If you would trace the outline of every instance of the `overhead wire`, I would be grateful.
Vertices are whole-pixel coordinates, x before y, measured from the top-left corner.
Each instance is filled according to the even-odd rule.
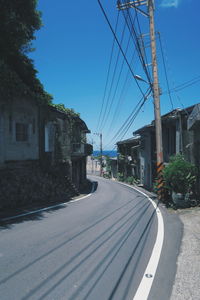
[[[115,109],[112,120],[110,124],[109,131],[108,129],[108,133],[107,137],[108,136],[113,125],[116,118],[117,114],[119,111],[120,106],[123,102],[123,100],[125,97],[124,95],[126,86],[127,86],[128,79],[130,78],[130,71],[128,68],[127,72],[124,82],[123,87],[122,87],[120,95]],[[134,51],[131,61],[131,65],[135,57],[135,53],[137,52]]]
[[[125,12],[123,9],[122,11],[127,24],[127,26],[129,30],[131,35],[132,35],[135,46],[138,53],[139,58],[142,66],[146,75],[148,81],[151,86],[151,78],[149,72],[146,65],[148,63],[144,61],[144,58],[142,52],[141,47],[138,41],[138,36],[132,20],[131,14],[130,13],[128,8],[127,10],[127,14],[129,18],[129,24],[128,21],[125,17]],[[137,17],[137,9],[136,11],[136,19]],[[138,20],[138,24],[139,24],[139,20],[137,19]],[[120,0],[119,3],[121,3]],[[145,52],[145,49],[144,50]]]
[[[181,84],[177,86],[170,90],[171,93],[179,92],[180,91],[193,85],[199,82],[200,82],[200,77],[197,77],[191,80]],[[167,91],[162,94],[166,94],[169,92]]]
[[[165,76],[166,80],[168,93],[172,109],[173,111],[174,107],[173,102],[170,89],[168,77],[167,70],[165,62],[163,48],[161,39],[160,32],[158,32],[159,41],[161,52],[162,59],[163,63]]]
[[[142,108],[147,100],[147,99],[151,92],[151,90],[149,87],[148,93],[141,103],[136,111],[132,117],[129,121],[129,122],[124,129],[124,130],[120,138],[120,140],[123,139],[126,134],[132,125],[139,113]]]
[[[151,85],[151,77],[150,72],[147,66],[148,66],[147,53],[146,55],[145,46],[143,40],[141,28],[138,16],[138,10],[136,8],[135,3],[133,3],[135,10],[136,19],[138,27],[139,32],[139,36],[138,38],[136,30],[134,30],[135,36],[136,41],[139,52],[139,56],[141,57],[141,62],[144,70],[148,79],[149,84]],[[133,30],[134,28],[134,24],[132,20],[132,16],[128,9],[127,13],[128,12],[129,17]],[[142,50],[139,42],[139,38],[141,38],[143,48],[143,52]]]
[[[101,131],[105,125],[105,117],[107,121],[107,119],[109,115],[110,109],[111,105],[112,107],[113,100],[111,100],[110,106],[109,104],[112,90],[116,74],[119,61],[120,53],[120,49],[118,49],[118,53],[116,59],[114,70],[113,74],[109,91],[107,98],[106,104],[103,116],[101,122],[100,127]],[[124,26],[121,37],[120,42],[122,44],[124,39],[126,27],[126,24],[124,24]]]
[[[134,108],[131,113],[122,125],[118,130],[116,133],[107,145],[111,144],[113,141],[119,138],[121,140],[127,132],[128,131],[130,127],[133,123],[139,112],[143,106],[149,96],[151,92],[151,88],[149,87],[146,92],[144,97],[141,98]]]
[[[148,71],[147,69],[141,53],[140,45],[138,45],[137,35],[134,29],[134,26],[132,26],[134,34],[133,35],[135,38],[136,50],[137,48],[138,53],[140,53],[139,57],[142,62],[143,67],[147,77],[150,84],[150,87],[148,88],[146,93],[143,92],[136,78],[133,70],[120,43],[116,35],[104,9],[102,5],[100,0],[98,0],[98,3],[109,26],[111,31],[115,38],[117,44],[131,73],[135,81],[135,82],[139,89],[142,95],[142,98],[136,106],[135,108],[127,119],[112,139],[111,142],[121,134],[124,136],[127,132],[144,104],[146,102],[147,98],[151,92],[152,88],[151,80],[149,77]],[[127,22],[126,19],[125,17],[125,21]],[[130,33],[131,35],[131,31],[130,29]]]
[[[171,77],[173,78],[172,70],[169,64],[169,61],[167,56],[166,47],[165,48],[165,55],[168,69],[171,73]],[[178,95],[177,91],[175,90],[174,91],[176,95],[176,97],[178,101],[181,105],[184,110],[185,110],[185,108],[182,102],[181,101],[180,97]],[[174,88],[175,88],[175,84],[173,79],[172,82]],[[169,91],[172,92],[172,91],[173,90]],[[162,45],[163,47],[163,42]],[[167,91],[166,93],[168,93]],[[164,94],[163,92],[162,94]],[[162,39],[163,41],[163,38]]]
[[[125,54],[115,33],[111,24],[103,7],[100,0],[97,0],[100,7],[107,22],[109,26],[109,27],[113,34],[119,47],[122,54],[126,62],[126,63],[128,66],[137,86],[138,86],[138,88],[143,96],[144,98],[145,96],[136,78],[135,79],[135,75]]]
[[[200,80],[200,76],[198,76],[194,78],[179,85],[175,86],[175,84],[173,80],[172,79],[173,88],[171,89],[170,90],[170,93],[175,93],[176,97],[178,101],[182,107],[182,108],[186,113],[187,115],[188,113],[184,105],[181,100],[180,95],[179,97],[178,92],[195,84],[199,82]],[[169,63],[166,53],[166,48],[165,51],[166,60],[168,63],[168,65],[167,65],[171,72],[172,73],[172,70],[169,64]],[[166,91],[161,94],[168,94],[169,92],[169,91]],[[162,45],[163,47],[163,42]],[[172,75],[174,74],[170,74]]]
[[[117,82],[115,88],[112,98],[109,108],[106,119],[105,118],[104,123],[102,129],[104,128],[110,114],[113,103],[118,89],[119,84],[121,77],[125,62],[125,60],[123,60],[121,66],[118,76]],[[130,34],[128,40],[125,51],[125,54],[126,56],[129,48],[131,37],[131,36]],[[126,27],[126,23],[124,23],[125,28]]]
[[[107,72],[106,83],[105,85],[103,97],[102,101],[101,108],[98,120],[97,127],[97,132],[100,124],[101,116],[102,114],[105,101],[106,94],[107,90],[111,68],[113,56],[115,44],[115,37],[113,37],[113,41],[111,51],[109,62],[108,70]],[[118,12],[115,28],[115,35],[117,30],[119,18],[119,12]]]

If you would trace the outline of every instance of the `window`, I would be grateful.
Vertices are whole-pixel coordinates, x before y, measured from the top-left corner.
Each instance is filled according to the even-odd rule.
[[[16,123],[16,141],[28,141],[28,124],[18,123]]]

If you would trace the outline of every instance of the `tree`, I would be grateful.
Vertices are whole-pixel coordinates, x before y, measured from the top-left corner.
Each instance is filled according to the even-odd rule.
[[[21,53],[21,54],[26,53],[30,50],[31,40],[35,39],[34,34],[36,30],[39,30],[42,24],[41,19],[41,14],[36,8],[37,4],[37,0],[0,0],[0,53],[3,58],[7,60],[14,55]]]
[[[10,73],[5,75],[5,64],[8,66],[9,73],[11,70],[19,76],[18,84],[22,81],[33,93],[39,95],[41,98],[42,102],[51,103],[52,97],[44,90],[43,86],[37,76],[37,70],[35,69],[33,61],[26,55],[34,49],[31,48],[32,42],[35,38],[34,33],[41,28],[42,24],[41,19],[41,13],[36,9],[37,5],[37,0],[0,0],[0,76],[6,79],[1,84],[5,90],[9,90],[10,94],[15,94],[15,87],[12,82],[9,81]],[[17,84],[16,85],[16,89],[18,89]]]

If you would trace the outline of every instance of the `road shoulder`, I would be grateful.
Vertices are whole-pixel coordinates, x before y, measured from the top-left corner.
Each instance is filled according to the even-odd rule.
[[[183,237],[181,245],[180,253],[178,257],[177,264],[177,271],[170,300],[186,300],[190,299],[194,300],[198,300],[200,296],[200,286],[199,282],[200,266],[200,208],[190,208],[192,209],[178,210],[176,213],[180,218],[184,225]]]

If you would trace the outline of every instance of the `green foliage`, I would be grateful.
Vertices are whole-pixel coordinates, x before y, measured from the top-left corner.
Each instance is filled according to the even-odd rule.
[[[79,117],[80,115],[80,114],[75,112],[72,108],[70,109],[65,107],[65,105],[61,103],[59,104],[52,104],[54,103],[50,104],[58,110],[64,112],[70,116],[75,117]]]
[[[134,177],[132,176],[130,176],[126,178],[126,181],[127,183],[132,185],[133,183],[134,185]]]
[[[158,192],[158,182],[157,177],[153,183],[153,192],[156,193]]]
[[[34,38],[34,31],[39,30],[42,24],[41,19],[41,13],[36,9],[37,5],[37,0],[0,0],[0,48],[1,58],[7,59],[9,60],[10,56],[16,55],[16,53],[26,53],[31,50],[31,42]]]
[[[37,77],[37,71],[34,66],[33,62],[26,54],[34,49],[31,48],[31,42],[35,39],[34,35],[35,31],[40,29],[41,25],[41,13],[36,9],[37,5],[37,0],[0,0],[0,59],[1,57],[0,66],[1,92],[1,98],[3,95],[5,99],[11,99],[14,97],[28,94],[31,95],[42,104],[49,104],[52,100],[52,96],[45,91],[42,84]]]
[[[124,182],[125,180],[123,173],[117,173],[117,179],[120,181]]]
[[[133,176],[128,176],[125,180],[128,184],[132,185],[140,183],[139,182],[139,180]]]
[[[104,172],[103,175],[104,178],[110,179],[111,177],[110,173],[108,172]]]
[[[5,99],[8,101],[13,99],[16,97],[22,97],[29,96],[39,103],[44,104],[50,104],[52,100],[52,96],[45,92],[42,87],[41,83],[38,80],[38,86],[41,86],[40,91],[37,87],[37,78],[36,80],[35,89],[33,83],[31,89],[29,85],[28,86],[25,82],[21,77],[7,65],[4,61],[0,60],[0,83],[1,81],[0,90],[0,97],[1,99]]]
[[[185,194],[189,192],[195,183],[196,181],[196,173],[195,166],[189,162],[184,159],[183,155],[179,154],[176,155],[172,157],[171,158],[169,163],[164,169],[163,174],[166,188],[177,193],[180,193]]]

